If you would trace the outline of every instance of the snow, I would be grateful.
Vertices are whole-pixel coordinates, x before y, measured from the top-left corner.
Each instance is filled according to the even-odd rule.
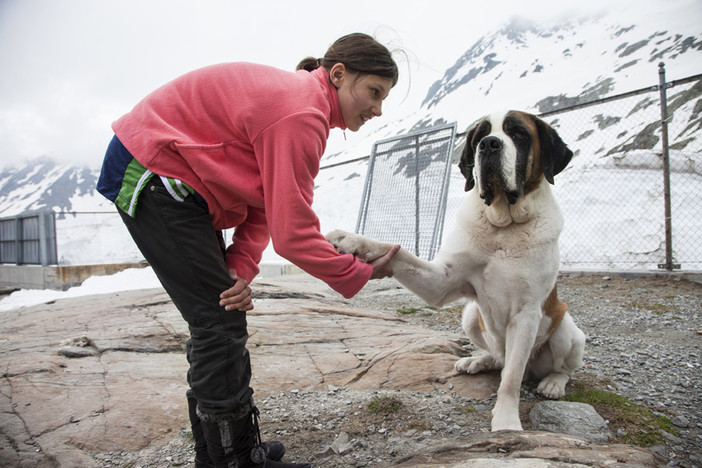
[[[37,305],[60,299],[71,298],[97,294],[104,294],[122,291],[155,288],[161,287],[159,282],[151,267],[127,269],[113,275],[105,276],[94,276],[87,279],[79,286],[73,287],[65,291],[25,289],[14,292],[0,300],[0,312],[5,312],[24,307]]]
[[[138,262],[143,260],[143,257],[132,240],[124,224],[115,210],[112,206],[109,211],[102,213],[82,213],[78,215],[69,214],[65,215],[57,215],[56,223],[57,235],[57,250],[59,265],[85,265],[101,263],[109,264]],[[90,236],[85,236],[86,232],[90,233]],[[100,253],[96,257],[96,252]]]

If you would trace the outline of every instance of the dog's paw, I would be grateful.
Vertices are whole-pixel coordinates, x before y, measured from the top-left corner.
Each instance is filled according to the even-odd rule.
[[[326,235],[327,240],[331,243],[339,253],[348,253],[357,256],[362,260],[368,262],[375,260],[385,254],[391,249],[393,245],[380,242],[363,236],[358,234],[351,233],[341,230],[335,230]]]
[[[515,431],[522,431],[523,429],[520,421],[518,416],[518,412],[515,414],[501,414],[498,410],[497,412],[493,410],[494,414],[491,423],[491,429],[493,432],[506,430]]]
[[[515,431],[521,431],[522,427],[519,415],[519,388],[516,389],[516,394],[502,393],[504,381],[500,387],[495,405],[492,411],[491,430],[496,431],[508,430]]]
[[[565,388],[569,378],[568,374],[560,373],[551,373],[543,379],[540,382],[537,388],[537,392],[550,399],[557,399],[562,398],[565,394]]]
[[[339,244],[348,236],[353,234],[343,230],[334,230],[325,235],[326,238],[334,247],[338,249]]]
[[[488,371],[493,370],[499,367],[493,357],[488,354],[483,354],[485,355],[467,357],[459,359],[455,364],[454,367],[456,371],[471,374],[475,374]]]

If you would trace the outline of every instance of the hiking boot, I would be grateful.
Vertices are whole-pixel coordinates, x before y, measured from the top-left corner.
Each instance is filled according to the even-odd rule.
[[[312,468],[310,464],[287,463],[270,458],[285,452],[283,445],[279,442],[262,443],[261,441],[258,419],[259,410],[253,405],[252,409],[246,417],[236,420],[230,419],[225,416],[208,414],[198,412],[200,423],[207,446],[209,457],[214,468]]]

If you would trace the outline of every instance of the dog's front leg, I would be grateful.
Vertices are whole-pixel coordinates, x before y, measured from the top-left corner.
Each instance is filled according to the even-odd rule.
[[[432,306],[439,307],[463,297],[475,296],[474,290],[462,275],[451,266],[436,260],[431,262],[419,258],[401,249],[392,261],[393,276],[399,283]]]
[[[540,312],[538,308],[529,307],[521,310],[512,317],[507,325],[505,344],[505,363],[501,375],[501,382],[498,389],[496,403],[493,410],[492,431],[507,430],[522,430],[519,414],[519,406],[520,390],[527,363],[532,351],[539,325]]]

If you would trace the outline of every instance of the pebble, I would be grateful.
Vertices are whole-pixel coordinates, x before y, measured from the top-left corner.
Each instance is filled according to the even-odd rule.
[[[677,416],[673,418],[671,422],[676,426],[678,427],[685,428],[689,427],[689,421],[686,417],[681,415],[682,416]]]

